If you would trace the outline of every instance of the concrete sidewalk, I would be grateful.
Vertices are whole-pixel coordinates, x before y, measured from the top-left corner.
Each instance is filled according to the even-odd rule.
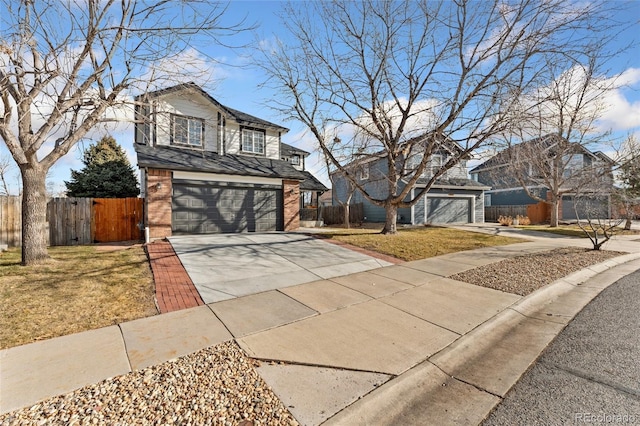
[[[301,424],[461,424],[479,423],[555,336],[594,296],[619,278],[640,268],[640,243],[631,241],[617,241],[608,248],[630,252],[573,274],[524,298],[448,279],[455,273],[518,255],[543,251],[578,242],[572,239],[543,239],[535,241],[458,253],[321,280],[237,298],[0,351],[0,412],[7,412],[98,381],[169,360],[233,338],[252,357],[276,362],[264,362],[258,371]]]

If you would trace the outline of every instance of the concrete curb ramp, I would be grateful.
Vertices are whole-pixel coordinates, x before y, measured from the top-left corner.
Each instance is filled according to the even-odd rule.
[[[479,424],[492,410],[560,332],[592,299],[614,282],[640,268],[640,253],[633,253],[615,258],[569,275],[525,297],[420,364],[386,383],[329,419],[322,425],[419,425],[458,425]]]

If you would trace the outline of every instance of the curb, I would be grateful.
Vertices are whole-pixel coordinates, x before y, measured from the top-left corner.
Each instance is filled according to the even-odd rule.
[[[464,425],[481,423],[527,370],[533,365],[545,349],[580,311],[602,291],[632,271],[616,272],[616,268],[640,259],[640,253],[630,253],[588,267],[555,281],[523,298],[431,357],[381,386],[327,420],[323,425],[349,425],[353,424],[374,425],[413,424]],[[588,282],[597,275],[601,275],[597,282]]]

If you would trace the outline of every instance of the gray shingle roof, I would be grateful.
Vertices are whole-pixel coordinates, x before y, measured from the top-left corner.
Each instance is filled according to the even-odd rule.
[[[300,187],[301,190],[312,191],[318,191],[323,192],[328,190],[328,188],[313,176],[310,172],[306,171],[301,171],[306,176],[305,180],[301,182]]]
[[[305,177],[288,162],[260,157],[241,155],[222,155],[212,152],[190,149],[162,146],[153,147],[145,145],[134,145],[138,156],[138,166],[143,167],[150,167],[175,170],[209,172],[213,173],[265,177],[273,177],[297,179],[301,180]]]
[[[262,127],[269,127],[277,129],[287,133],[289,129],[271,122],[223,105],[196,84],[191,82],[190,82],[142,94],[135,97],[136,100],[159,97],[164,95],[185,90],[193,90],[199,93],[213,104],[220,108],[240,124],[247,125],[256,125]]]
[[[281,143],[281,154],[284,156],[290,156],[293,154],[301,154],[306,157],[310,154],[309,152],[285,143]]]
[[[162,169],[234,175],[279,178],[297,180],[301,181],[301,189],[318,190],[323,191],[327,189],[308,172],[298,171],[287,161],[244,155],[222,155],[212,152],[166,146],[158,146],[154,147],[140,144],[134,144],[138,161],[138,166]]]

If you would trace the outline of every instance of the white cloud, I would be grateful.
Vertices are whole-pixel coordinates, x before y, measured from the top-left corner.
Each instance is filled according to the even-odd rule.
[[[629,68],[619,75],[607,80],[616,85],[614,89],[606,93],[603,97],[602,101],[606,108],[599,121],[599,126],[601,130],[625,131],[640,127],[640,100],[630,100],[628,97],[633,90],[640,90],[640,68]]]

